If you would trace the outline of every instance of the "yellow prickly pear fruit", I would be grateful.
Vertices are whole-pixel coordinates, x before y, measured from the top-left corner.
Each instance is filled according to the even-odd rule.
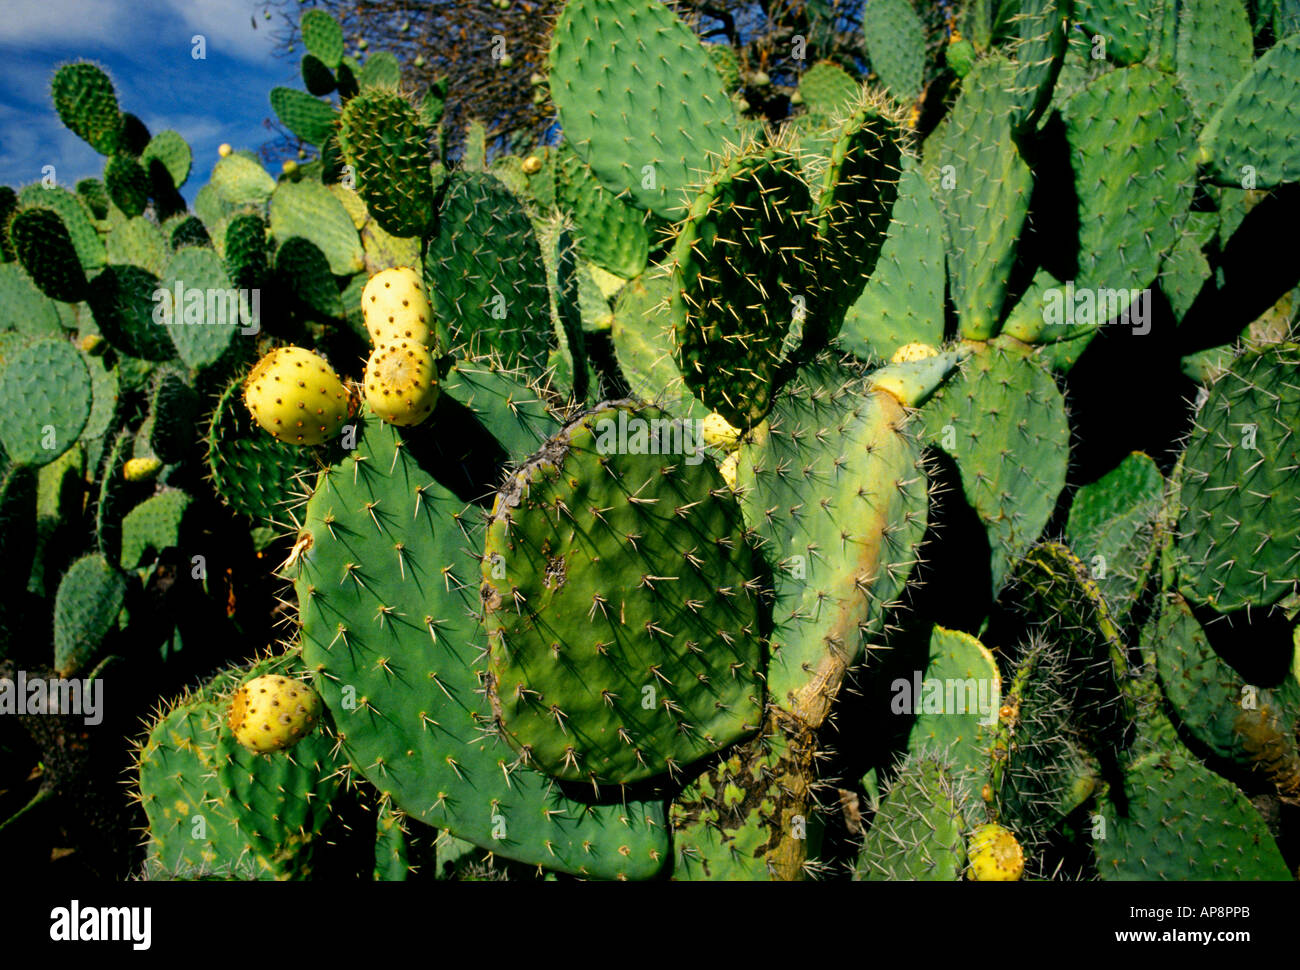
[[[433,357],[424,345],[415,341],[402,340],[394,343],[380,343],[373,351],[367,363],[364,382],[366,400],[374,411],[385,421],[400,426],[412,426],[423,422],[432,413],[440,392]]]
[[[538,174],[542,167],[542,159],[536,155],[529,155],[522,161],[522,169],[525,174],[530,175]]]
[[[107,347],[102,337],[98,334],[87,334],[80,339],[79,346],[81,350],[93,356],[98,356],[104,353]]]
[[[726,449],[734,448],[737,444],[741,435],[741,430],[730,424],[723,416],[716,412],[713,412],[703,419],[701,431],[705,442],[710,445]]]
[[[163,461],[155,456],[151,457],[132,458],[126,461],[123,467],[123,478],[130,482],[142,482],[151,480],[158,475],[163,466]]]
[[[296,160],[292,159],[286,159],[282,164],[282,170],[285,175],[293,175],[298,169],[298,164]]]
[[[362,309],[367,329],[374,345],[405,340],[429,346],[431,341],[430,323],[433,317],[427,290],[418,271],[409,267],[395,267],[378,272],[367,282],[362,295]]]
[[[285,347],[274,350],[258,361],[244,382],[243,393],[245,404],[259,425],[278,439],[292,444],[315,445],[323,443],[338,433],[349,414],[349,396],[338,376],[324,359],[302,347]]]
[[[732,451],[724,460],[719,467],[720,474],[729,487],[734,490],[737,488],[737,474],[740,454],[739,451]]]
[[[223,143],[218,148],[218,153],[221,158],[228,157],[232,152],[232,147],[227,143]]]
[[[927,344],[919,342],[912,342],[900,346],[891,357],[891,363],[903,363],[921,360],[937,356],[938,350]]]
[[[995,823],[990,823],[977,828],[968,840],[969,878],[978,881],[1018,881],[1024,872],[1024,859],[1022,849],[1012,833],[1007,829]]]
[[[251,679],[240,687],[233,696],[226,722],[241,745],[252,752],[265,753],[289,747],[307,735],[314,727],[319,719],[322,704],[319,695],[307,685],[295,679],[279,675],[268,674]]]

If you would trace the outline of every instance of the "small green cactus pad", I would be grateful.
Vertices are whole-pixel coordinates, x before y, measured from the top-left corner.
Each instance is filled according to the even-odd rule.
[[[1156,278],[1162,258],[1175,246],[1194,195],[1196,163],[1194,115],[1172,78],[1143,64],[1106,73],[1073,97],[1065,107],[1066,133],[1070,146],[1079,216],[1079,266],[1076,286],[1097,294],[1096,322],[1103,323],[1128,309],[1134,292],[1145,290]],[[1163,215],[1153,222],[1147,215],[1154,210]],[[1100,309],[1104,296],[1109,309]]]
[[[299,235],[285,241],[276,252],[275,277],[285,285],[294,298],[311,311],[327,318],[341,318],[344,314],[344,306],[335,279],[330,272],[328,260],[315,244]]]
[[[151,553],[155,555],[180,543],[186,513],[192,501],[189,495],[177,489],[169,489],[156,494],[131,510],[122,521],[121,565],[123,569],[131,570],[139,567]]]
[[[627,192],[636,205],[673,221],[685,215],[690,201],[687,192],[706,177],[716,158],[741,138],[734,105],[711,58],[692,30],[666,5],[656,0],[567,0],[554,28],[549,57],[549,85],[568,143],[587,162],[607,189],[620,197]]]
[[[1207,123],[1224,103],[1229,93],[1253,66],[1253,33],[1245,5],[1238,0],[1185,0],[1178,4],[1177,53],[1177,72],[1199,122]]]
[[[341,28],[336,20],[329,14],[322,10],[313,10],[304,11],[300,21],[300,26],[304,47],[332,70],[337,70],[343,58],[344,50],[344,40]]]
[[[0,437],[10,461],[18,464],[43,465],[55,460],[75,444],[89,418],[92,402],[92,385],[89,371],[80,352],[64,339],[34,339],[6,356],[0,375],[0,412],[6,416],[0,424]]]
[[[109,208],[111,203],[105,186],[102,181],[92,178],[78,180],[75,189],[78,197],[90,212],[93,218],[101,220],[108,218]],[[0,213],[0,224],[7,220],[7,214]]]
[[[696,778],[673,800],[670,811],[675,859],[671,877],[676,880],[739,881],[798,879],[813,833],[808,832],[811,801],[808,788],[814,777],[815,735],[790,715],[770,711],[760,735],[733,749]]]
[[[88,206],[80,197],[59,186],[45,186],[42,182],[25,187],[18,195],[19,207],[35,207],[55,210],[67,231],[83,271],[88,278],[95,276],[104,266],[106,261],[105,247]]]
[[[1054,85],[1062,65],[1067,45],[1067,17],[1070,7],[1068,0],[1022,0],[1010,28],[1015,32],[1011,47],[1017,70],[1012,88],[1018,107],[1012,126],[1019,131],[1031,130],[1049,104]]]
[[[343,110],[339,125],[339,141],[344,157],[355,170],[356,188],[371,214],[388,232],[398,236],[424,236],[434,221],[434,193],[426,135],[415,108],[393,90],[370,90],[349,100]]]
[[[945,285],[943,221],[916,159],[906,155],[902,161],[898,193],[887,235],[875,269],[860,297],[847,311],[838,338],[839,344],[865,360],[890,358],[897,349],[907,343],[918,342],[939,346],[944,336],[944,291]]]
[[[1200,135],[1201,150],[1211,179],[1217,184],[1227,187],[1264,189],[1300,180],[1300,152],[1296,152],[1293,140],[1285,135],[1294,124],[1295,108],[1294,92],[1300,81],[1300,33],[1281,40],[1253,64],[1251,70],[1233,88]]]
[[[266,222],[259,213],[244,213],[231,218],[226,225],[223,240],[224,265],[228,276],[236,287],[250,289],[261,287],[269,268],[269,247]]]
[[[275,879],[275,867],[254,849],[249,836],[238,826],[217,776],[216,744],[224,714],[218,704],[195,698],[185,700],[156,721],[138,757],[141,799],[149,824],[149,855],[144,872],[153,879],[195,879],[213,875],[246,879]]]
[[[116,154],[110,158],[105,167],[104,174],[106,189],[115,205],[129,218],[142,215],[147,207],[151,188],[148,173],[134,157],[124,154]]]
[[[1150,15],[1151,4],[1132,0],[1076,0],[1074,15],[1096,42],[1099,37],[1103,40],[1106,57],[1120,65],[1132,65],[1142,60],[1149,50],[1153,26]]]
[[[950,285],[963,336],[983,341],[997,333],[1019,238],[1028,212],[1033,176],[1013,138],[1012,124],[1017,102],[1012,91],[1016,66],[1005,58],[993,57],[980,61],[963,82],[961,93],[951,112],[925,142],[923,172],[944,219]]]
[[[846,310],[858,299],[873,274],[888,231],[891,215],[898,194],[903,132],[897,118],[892,117],[878,97],[866,94],[847,110],[831,139],[814,210],[817,230],[819,299],[822,304],[804,326],[802,349],[805,354],[818,351],[838,332]]]
[[[441,381],[441,392],[464,406],[505,450],[512,461],[522,462],[538,450],[541,444],[557,432],[560,426],[537,387],[530,385],[526,375],[493,368],[490,361],[459,361]]]
[[[279,441],[261,430],[252,420],[241,398],[242,378],[233,382],[223,391],[213,412],[207,435],[207,464],[216,493],[230,508],[259,522],[279,520],[284,514],[286,505],[293,500],[296,479],[307,472],[312,465],[310,456],[300,447]]]
[[[296,584],[301,609],[305,664],[318,671],[317,686],[331,712],[351,763],[408,815],[512,859],[598,878],[649,878],[667,861],[668,845],[662,806],[643,802],[596,805],[568,800],[548,777],[517,763],[516,754],[488,731],[493,719],[474,665],[482,642],[477,624],[479,567],[468,550],[462,503],[423,468],[392,426],[369,419],[353,454],[323,473],[306,508]]]
[[[386,51],[377,51],[368,55],[356,79],[361,90],[378,89],[392,90],[397,88],[401,80],[400,64],[394,55]]]
[[[40,336],[56,337],[63,334],[56,305],[37,288],[17,262],[0,264],[0,330],[16,330],[23,335],[35,337]]]
[[[159,133],[151,138],[141,157],[141,161],[148,169],[156,161],[161,164],[169,176],[174,188],[178,189],[187,181],[192,165],[192,154],[189,146],[181,135],[175,131],[167,130]]]
[[[55,300],[74,302],[82,300],[87,293],[87,279],[67,229],[57,212],[48,207],[21,208],[11,219],[8,226],[8,238],[19,260],[29,276],[45,295]]]
[[[1180,589],[1187,598],[1225,613],[1248,605],[1268,606],[1296,589],[1300,572],[1296,565],[1300,552],[1300,519],[1295,515],[1296,497],[1297,430],[1300,426],[1300,388],[1293,377],[1299,357],[1296,345],[1282,344],[1239,357],[1214,385],[1201,409],[1185,455],[1181,498],[1186,510],[1179,523]]]
[[[124,603],[126,592],[126,578],[99,553],[91,553],[75,561],[60,582],[54,610],[54,667],[60,677],[69,677],[81,670],[96,655],[109,632],[116,627],[118,615]]]
[[[275,181],[255,158],[242,152],[236,152],[220,159],[214,167],[209,184],[215,190],[218,200],[231,207],[250,205],[261,206],[268,201],[275,187]]]
[[[545,267],[540,247],[523,204],[492,176],[485,173],[456,173],[446,193],[439,213],[440,231],[430,242],[424,261],[425,278],[433,295],[435,314],[452,327],[452,343],[467,348],[469,357],[496,355],[504,368],[525,370],[537,377],[544,373],[550,344],[550,326]]]
[[[577,225],[579,248],[585,258],[617,275],[630,279],[645,270],[649,245],[644,212],[633,208],[606,190],[585,163],[566,146],[558,150],[555,172],[557,205],[572,215]]]
[[[808,315],[823,312],[814,302],[814,253],[808,223],[811,201],[790,154],[781,148],[753,146],[724,165],[695,200],[679,232],[672,253],[674,284],[672,316],[676,322],[676,356],[687,385],[705,406],[722,414],[730,423],[745,430],[759,422],[771,407],[789,330]]]
[[[900,102],[909,104],[921,95],[926,55],[925,49],[926,31],[910,0],[869,0],[863,13],[863,26],[867,51],[872,68],[893,97]]]
[[[909,739],[909,750],[944,751],[952,763],[950,776],[968,781],[980,776],[987,767],[988,753],[996,726],[1002,693],[1001,679],[994,656],[978,639],[961,631],[949,630],[936,625],[931,632],[928,665],[910,679],[900,678],[890,685],[891,714],[917,715]]]
[[[115,349],[134,358],[149,361],[164,361],[175,357],[175,348],[168,335],[168,327],[157,325],[154,315],[159,305],[154,298],[161,285],[159,278],[149,271],[133,265],[108,266],[92,283],[88,301],[100,332]]]
[[[51,87],[54,104],[64,125],[105,156],[112,155],[118,150],[122,140],[122,119],[112,82],[100,68],[86,61],[62,66],[54,76]]]
[[[1046,525],[1064,485],[1068,463],[1069,433],[1063,398],[1051,376],[1023,345],[1003,338],[992,344],[976,344],[959,373],[948,380],[923,408],[926,443],[944,449],[956,461],[966,498],[983,522],[991,545],[990,575],[993,595],[1002,587],[1015,561],[1034,543]]]
[[[184,373],[172,368],[164,368],[155,373],[150,396],[148,426],[148,442],[151,452],[167,464],[182,461],[198,439],[199,433],[196,428],[199,405],[199,397]]]
[[[276,115],[284,126],[296,137],[310,145],[318,147],[323,146],[333,133],[340,114],[329,102],[295,89],[284,87],[274,87],[270,94],[270,103]]]
[[[860,655],[865,639],[880,632],[886,609],[902,591],[927,523],[927,493],[918,444],[904,428],[904,410],[892,396],[866,390],[861,380],[836,367],[818,363],[781,394],[765,429],[742,447],[736,481],[747,521],[763,539],[761,546],[771,568],[776,592],[768,689],[774,703],[815,727],[823,722],[848,668]],[[809,501],[809,488],[816,488],[821,499]]]
[[[172,250],[179,250],[188,246],[198,246],[205,247],[210,246],[212,241],[206,227],[198,217],[183,215],[165,225],[163,230],[169,233],[170,245]]]
[[[538,768],[565,780],[623,783],[676,772],[758,729],[761,715],[759,612],[752,560],[738,506],[694,436],[694,424],[674,421],[657,408],[604,405],[574,421],[548,442],[499,490],[487,531],[483,563],[484,621],[490,640],[493,706],[508,736]]]
[[[362,246],[353,222],[341,202],[324,185],[306,180],[299,182],[281,182],[270,199],[269,223],[272,236],[280,243],[294,236],[306,238],[319,248],[329,263],[330,272],[337,276],[348,276],[361,271],[364,266]]]
[[[236,334],[243,330],[254,332],[252,319],[245,323],[240,318],[251,311],[242,294],[232,286],[214,250],[197,247],[186,247],[172,254],[161,286],[167,297],[158,304],[158,317],[165,322],[166,330],[181,360],[189,367],[199,369],[213,365],[227,352]]]
[[[1099,876],[1107,880],[1235,880],[1290,880],[1294,878],[1260,815],[1242,792],[1179,748],[1165,752],[1151,752],[1128,767],[1124,776],[1125,811],[1111,798],[1102,803],[1099,813],[1107,825],[1105,837],[1093,839]]]
[[[646,403],[652,403],[678,417],[703,420],[710,412],[689,390],[674,360],[671,294],[672,284],[670,277],[657,269],[651,269],[622,288],[615,301],[611,334],[619,367],[633,395]]]
[[[821,115],[828,118],[840,114],[844,108],[858,99],[862,86],[841,67],[832,61],[819,61],[811,66],[800,76],[798,90],[805,109],[809,114]]]
[[[1300,708],[1300,684],[1289,674],[1275,691],[1248,684],[1236,671],[1216,655],[1199,623],[1182,597],[1172,593],[1163,601],[1152,639],[1158,671],[1164,693],[1182,725],[1214,754],[1247,766],[1257,766],[1262,774],[1274,781],[1284,795],[1300,796],[1300,753],[1297,749],[1296,726]]]
[[[1066,538],[1071,549],[1086,564],[1116,617],[1125,617],[1144,588],[1156,554],[1154,536],[1156,521],[1163,506],[1165,481],[1154,461],[1145,454],[1133,452],[1120,465],[1096,481],[1078,490],[1071,505],[1066,528]]]
[[[944,755],[919,750],[910,754],[900,766],[866,834],[854,868],[854,880],[955,881],[961,879],[966,860],[964,807],[970,796],[956,776],[954,763]]]
[[[304,85],[309,93],[316,96],[326,96],[332,93],[336,87],[336,82],[333,72],[314,54],[308,53],[303,56],[300,63],[300,70]]]
[[[401,813],[393,810],[390,803],[385,802],[380,807],[376,818],[375,861],[373,875],[374,881],[406,881],[411,872],[407,833],[404,827]]]

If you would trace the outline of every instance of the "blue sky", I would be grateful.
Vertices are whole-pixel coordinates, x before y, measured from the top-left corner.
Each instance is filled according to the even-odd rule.
[[[58,183],[70,187],[83,177],[101,177],[104,159],[61,124],[50,100],[49,82],[57,65],[86,58],[105,68],[114,81],[121,108],[140,117],[152,133],[171,128],[187,139],[194,154],[194,167],[182,193],[190,201],[199,187],[207,182],[221,142],[255,151],[274,136],[262,124],[272,114],[267,96],[274,85],[302,86],[296,62],[272,56],[278,19],[264,20],[265,5],[248,0],[7,0],[0,18],[0,183],[17,188],[40,179],[43,165],[55,164]],[[191,39],[196,33],[206,37],[206,60],[193,59]]]

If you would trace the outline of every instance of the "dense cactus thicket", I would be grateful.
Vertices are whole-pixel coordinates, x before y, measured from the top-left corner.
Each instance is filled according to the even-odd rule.
[[[103,864],[150,878],[1049,879],[1294,879],[1300,862],[1300,371],[1300,263],[1280,232],[1300,210],[1300,7],[1283,0],[983,0],[952,10],[936,48],[931,14],[906,0],[868,0],[859,22],[870,73],[827,60],[805,64],[779,126],[750,101],[732,48],[706,43],[661,0],[567,0],[550,29],[544,82],[559,117],[548,143],[501,155],[476,122],[451,161],[438,91],[414,98],[391,54],[348,55],[339,23],[318,9],[302,15],[304,91],[277,87],[269,97],[280,123],[316,153],[271,176],[250,152],[224,150],[189,211],[178,192],[193,163],[179,134],[148,134],[92,63],[61,66],[51,89],[61,119],[106,158],[103,180],[4,192],[0,544],[14,579],[0,599],[6,673],[162,685],[149,723],[77,728],[77,738],[136,737],[130,780],[146,839]],[[47,762],[4,827],[34,826],[49,802],[93,801],[85,824],[119,832],[126,814],[88,796],[66,736],[30,728]]]

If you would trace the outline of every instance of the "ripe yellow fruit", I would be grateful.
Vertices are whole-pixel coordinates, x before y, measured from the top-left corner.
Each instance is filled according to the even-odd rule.
[[[720,474],[729,487],[734,490],[737,488],[737,475],[740,453],[739,451],[732,451],[724,460],[719,467]]]
[[[938,350],[927,344],[919,342],[912,342],[900,346],[891,357],[891,363],[904,363],[922,360],[932,357],[938,356]]]
[[[730,424],[720,413],[712,412],[703,419],[701,431],[705,442],[710,445],[726,449],[734,448],[738,444],[742,431]]]
[[[363,317],[373,345],[404,340],[430,346],[433,314],[426,288],[418,271],[408,267],[397,267],[380,271],[367,282],[362,295]]]
[[[228,157],[232,152],[232,148],[228,143],[223,143],[218,148],[218,153],[220,157]]]
[[[299,166],[297,162],[293,159],[286,159],[282,164],[282,170],[285,175],[291,175],[296,172]]]
[[[995,823],[990,823],[977,828],[968,840],[969,878],[978,881],[1018,881],[1024,872],[1024,858],[1022,849],[1012,833],[1007,829]]]
[[[364,381],[365,396],[369,405],[383,420],[398,426],[417,426],[431,415],[440,392],[433,356],[424,345],[414,341],[403,340],[395,343],[380,343],[373,351],[367,363]]]
[[[522,169],[525,174],[530,175],[537,174],[541,169],[543,164],[541,158],[536,155],[529,155],[522,161]]]
[[[140,482],[152,480],[162,470],[163,462],[157,457],[131,458],[123,464],[123,478],[130,482]]]
[[[259,425],[278,439],[292,444],[315,445],[325,442],[338,433],[349,414],[349,396],[338,376],[324,359],[302,347],[285,347],[274,350],[259,360],[244,382],[243,393],[245,404]]]
[[[319,695],[307,685],[293,678],[269,674],[253,678],[239,688],[232,697],[227,722],[237,741],[245,748],[256,753],[265,753],[289,747],[307,735],[318,722],[322,705]]]

